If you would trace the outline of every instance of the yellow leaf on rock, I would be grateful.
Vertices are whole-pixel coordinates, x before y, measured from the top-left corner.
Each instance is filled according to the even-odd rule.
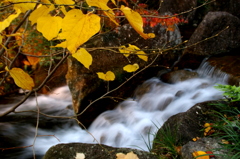
[[[150,33],[148,34],[144,33],[143,26],[143,21],[141,16],[138,12],[134,11],[131,9],[122,5],[120,9],[125,15],[130,24],[135,30],[137,33],[141,35],[144,39],[153,38],[155,37],[155,34],[154,33]]]
[[[5,20],[1,22],[0,23],[0,33],[6,28],[10,25],[13,20],[18,17],[21,12],[21,11],[22,10],[18,9],[16,14],[12,14],[7,18]]]
[[[210,158],[207,154],[206,152],[202,151],[195,151],[192,153],[193,157],[196,157],[196,159],[210,159]],[[205,155],[206,153],[206,156],[202,156],[200,155]],[[199,156],[199,157],[198,158],[198,156]]]
[[[30,20],[32,25],[36,23],[37,23],[37,21],[40,17],[45,16],[47,16],[49,12],[55,9],[54,5],[50,5],[49,9],[47,6],[43,5],[41,6],[35,10],[30,14],[29,19]]]
[[[51,40],[56,37],[57,37],[58,34],[61,28],[62,22],[62,18],[58,16],[54,17],[50,16],[51,15],[48,15],[40,17],[37,21],[37,30],[42,33],[45,38],[50,41]]]
[[[113,81],[115,78],[115,74],[113,72],[109,71],[105,74],[102,72],[97,72],[97,74],[99,78],[104,80],[107,81]]]
[[[115,14],[112,9],[107,6],[107,4],[109,0],[86,0],[87,4],[90,6],[95,6],[101,8],[104,12],[110,19],[112,21],[117,25],[120,25],[116,22],[115,18]],[[115,4],[117,3],[114,3],[115,1],[112,2]]]
[[[75,52],[77,53],[74,53],[71,55],[84,65],[84,67],[88,68],[89,70],[89,68],[92,63],[92,58],[91,54],[88,53],[86,49],[82,48],[81,48],[77,51]]]
[[[132,65],[129,64],[123,67],[123,71],[124,70],[128,72],[134,72],[139,69],[139,65],[136,63]]]
[[[12,68],[10,71],[6,66],[5,70],[9,72],[11,76],[14,80],[15,84],[23,89],[30,90],[32,90],[33,86],[34,88],[34,83],[32,78],[28,75],[30,74],[28,74],[21,69],[19,68]]]
[[[118,159],[139,159],[138,156],[131,151],[132,152],[127,153],[126,155],[122,153],[118,153],[116,154],[117,158]]]

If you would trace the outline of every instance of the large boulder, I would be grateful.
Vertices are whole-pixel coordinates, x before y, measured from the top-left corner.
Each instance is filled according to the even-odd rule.
[[[89,51],[93,57],[93,62],[89,69],[87,69],[74,58],[68,58],[68,65],[67,82],[72,94],[74,112],[78,114],[84,110],[91,102],[92,105],[77,117],[85,126],[89,126],[94,119],[101,113],[104,111],[112,109],[116,106],[119,100],[132,96],[135,88],[144,81],[156,75],[161,68],[170,66],[176,58],[177,55],[172,51],[166,53],[162,53],[163,50],[181,43],[181,35],[176,25],[175,31],[166,31],[166,27],[158,25],[153,28],[149,27],[144,28],[146,33],[154,32],[156,36],[155,38],[146,40],[141,37],[130,25],[124,25],[116,30],[105,34],[101,34],[90,40],[84,47],[88,48]],[[127,80],[133,74],[123,71],[123,65],[138,63],[141,69],[153,62],[152,67],[147,67],[133,78],[116,91],[107,95],[109,98],[100,97],[110,90],[114,89]],[[128,46],[128,44],[135,45],[146,52],[149,56],[147,62],[141,59],[136,55],[130,55],[127,59],[123,54],[119,54],[118,47],[124,45]],[[105,72],[110,71],[115,72],[116,78],[113,82],[106,82],[98,78],[96,72]],[[97,102],[92,102],[98,98],[102,99]],[[155,59],[157,53],[161,53],[159,57]],[[167,53],[171,52],[171,54]]]
[[[169,118],[158,131],[157,135],[159,139],[161,136],[162,131],[167,131],[170,127],[170,131],[175,132],[176,136],[176,141],[177,143],[181,142],[183,144],[181,145],[188,143],[186,142],[192,141],[193,138],[198,137],[203,137],[204,134],[202,130],[205,123],[213,118],[213,117],[210,112],[210,110],[214,109],[213,103],[217,103],[213,101],[211,102],[205,102],[197,104],[185,112],[177,114]],[[153,151],[158,151],[158,145],[157,138],[156,138],[153,145]]]
[[[214,55],[231,51],[233,49],[240,47],[240,32],[239,28],[240,24],[240,19],[237,18],[239,17],[233,16],[233,15],[226,12],[209,12],[204,18],[195,31],[189,40],[187,44],[187,48],[184,50],[184,54],[188,54],[207,55]]]
[[[169,12],[173,14],[179,14],[184,12],[186,13],[180,16],[183,16],[185,20],[192,20],[194,16],[195,12],[195,10],[193,8],[197,7],[197,0],[165,0],[161,2],[160,3],[160,7],[159,12],[160,14],[164,14]]]
[[[60,144],[53,146],[48,150],[43,158],[44,159],[61,159],[59,158],[66,159],[75,159],[77,153],[81,153],[84,154],[85,158],[88,159],[115,159],[117,153],[121,153],[126,154],[132,152],[137,155],[139,159],[157,159],[158,157],[148,152],[138,150],[134,149],[124,148],[114,148],[109,146],[96,144],[73,143],[72,143],[68,143],[70,144]]]
[[[211,2],[210,9],[212,11],[225,11],[232,14],[233,15],[238,17],[239,18],[240,18],[240,14],[239,10],[240,6],[240,0],[215,0],[212,4]]]

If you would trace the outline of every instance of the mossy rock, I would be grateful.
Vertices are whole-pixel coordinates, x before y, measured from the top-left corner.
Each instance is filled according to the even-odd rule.
[[[84,154],[86,159],[115,159],[117,153],[121,153],[126,154],[130,152],[132,152],[137,155],[139,159],[156,159],[158,158],[154,155],[148,152],[127,148],[116,148],[104,145],[95,144],[75,143],[71,143],[67,144],[59,144],[51,147],[47,152],[43,158],[44,159],[75,159],[77,153],[82,153]]]

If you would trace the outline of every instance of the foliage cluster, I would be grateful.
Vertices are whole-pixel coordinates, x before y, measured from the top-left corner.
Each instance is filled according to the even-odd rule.
[[[81,1],[65,0],[40,0],[42,1],[34,0],[29,1],[23,0],[5,0],[0,3],[0,9],[8,11],[1,16],[2,22],[0,22],[0,42],[1,48],[0,57],[3,56],[8,58],[10,51],[16,52],[11,56],[15,59],[9,59],[5,63],[4,59],[1,63],[5,66],[7,66],[6,71],[11,71],[14,61],[18,58],[19,54],[26,56],[26,59],[22,60],[23,64],[35,67],[40,62],[48,60],[52,60],[59,54],[57,50],[61,50],[63,55],[66,53],[71,55],[81,63],[89,70],[93,60],[91,55],[88,51],[88,48],[84,48],[83,44],[88,41],[92,37],[104,32],[103,26],[112,26],[109,28],[117,28],[121,23],[121,19],[126,19],[129,23],[142,38],[147,39],[156,37],[153,33],[145,33],[143,27],[145,25],[155,26],[158,22],[159,23],[166,27],[167,31],[173,31],[175,24],[185,22],[177,17],[177,15],[160,17],[157,10],[153,10],[151,11],[147,9],[147,4],[141,3],[137,1],[131,1],[134,5],[134,9],[130,9],[128,1],[102,0],[85,0]],[[146,53],[136,46],[129,44],[129,47],[121,46],[116,49],[126,57],[130,54],[137,54],[139,58],[147,62],[148,56]],[[115,79],[114,71],[113,73],[110,69],[107,74],[103,72],[97,72],[98,77],[106,81],[111,81]],[[35,86],[33,81],[29,84],[12,76],[16,84],[22,88],[32,90]],[[130,63],[122,68],[123,70],[129,72],[134,72],[140,68],[137,63]],[[9,38],[14,39],[15,37],[16,43],[9,43]],[[31,78],[27,72],[21,79],[27,78]],[[22,86],[24,85],[29,85],[29,87]],[[14,70],[9,74],[13,74]]]

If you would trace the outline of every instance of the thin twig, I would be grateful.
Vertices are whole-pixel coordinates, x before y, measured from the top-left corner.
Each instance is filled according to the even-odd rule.
[[[38,131],[39,121],[39,113],[40,111],[37,98],[37,92],[35,91],[36,106],[37,108],[38,113],[37,114],[37,118],[35,130],[35,134],[32,146],[33,154],[33,158],[35,159],[36,158],[34,144],[35,146],[36,139],[38,135]]]

